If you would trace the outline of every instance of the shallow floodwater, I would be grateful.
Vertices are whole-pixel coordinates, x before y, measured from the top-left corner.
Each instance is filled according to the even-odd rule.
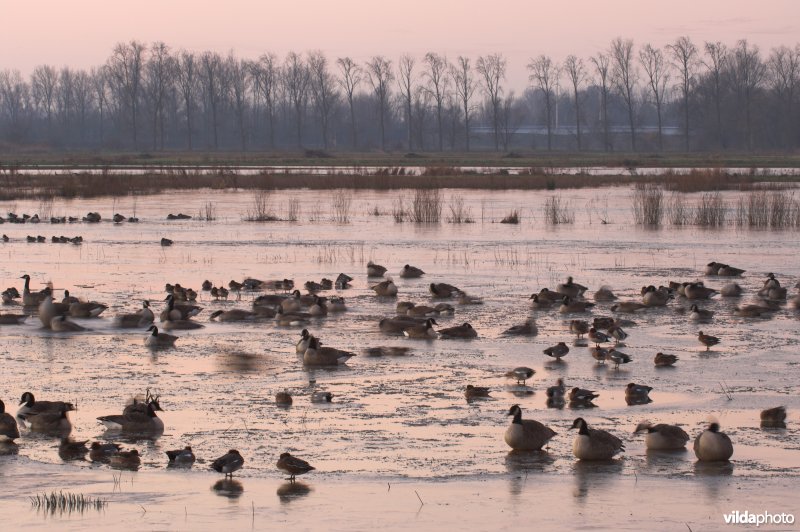
[[[716,486],[727,474],[768,500],[781,500],[783,488],[798,475],[798,315],[786,305],[770,319],[734,318],[733,307],[754,298],[768,272],[774,272],[783,285],[793,287],[800,275],[797,231],[681,228],[646,229],[634,225],[627,187],[559,192],[575,215],[574,224],[546,225],[543,204],[552,193],[443,191],[442,224],[395,223],[391,214],[399,193],[353,192],[348,223],[335,223],[331,192],[291,191],[272,193],[269,204],[276,215],[285,218],[291,198],[300,201],[298,222],[243,222],[254,201],[251,192],[205,191],[119,199],[0,203],[0,212],[78,216],[97,210],[105,220],[98,224],[3,224],[0,228],[12,240],[1,244],[0,284],[22,288],[21,274],[30,274],[34,290],[51,280],[55,288],[111,306],[99,320],[76,320],[92,330],[67,336],[42,330],[36,315],[20,326],[1,325],[3,366],[0,396],[12,413],[23,391],[33,391],[39,399],[71,400],[79,408],[71,414],[75,439],[120,439],[98,425],[97,416],[118,413],[131,397],[148,389],[161,396],[165,434],[155,441],[125,442],[144,455],[137,477],[181,489],[184,483],[214,484],[204,462],[165,481],[166,451],[189,444],[206,463],[236,447],[247,460],[238,477],[248,495],[272,498],[281,478],[273,463],[284,450],[310,461],[318,469],[302,479],[312,490],[302,498],[310,504],[327,483],[340,486],[433,481],[449,497],[483,480],[508,507],[530,503],[531,493],[517,498],[506,484],[524,475],[520,493],[546,486],[574,485],[577,477],[570,426],[576,416],[620,436],[627,444],[623,457],[590,477],[611,487],[645,481],[656,498],[672,493],[678,477]],[[355,278],[350,289],[322,293],[345,296],[349,311],[314,321],[307,327],[326,344],[359,353],[345,367],[306,370],[294,352],[301,328],[276,326],[272,321],[241,324],[207,322],[214,309],[248,308],[256,292],[219,302],[200,292],[202,330],[172,332],[180,337],[175,348],[153,352],[143,346],[145,331],[114,329],[111,317],[138,309],[145,298],[160,312],[166,282],[199,289],[203,279],[224,286],[229,280],[293,278],[299,288],[306,280],[334,279],[341,271]],[[586,347],[574,346],[568,320],[611,314],[608,303],[599,303],[587,317],[530,310],[528,296],[572,276],[593,291],[606,284],[622,299],[638,299],[640,286],[699,279],[718,289],[729,280],[703,276],[704,265],[713,259],[748,270],[738,282],[746,290],[742,299],[715,298],[700,305],[717,313],[711,323],[690,323],[683,298],[633,316],[623,351],[635,359],[618,370],[595,364]],[[480,335],[477,339],[421,341],[386,335],[378,330],[378,319],[395,315],[395,301],[431,302],[427,288],[430,282],[448,282],[485,301],[483,305],[456,306],[455,316],[437,318],[440,328],[470,322]],[[642,436],[630,435],[639,420],[681,424],[693,438],[713,415],[736,446],[732,464],[720,471],[697,468],[692,450],[669,456],[646,454]],[[17,501],[53,486],[46,478],[59,459],[56,440],[25,433],[16,456],[0,457],[0,475],[9,478],[3,499]],[[539,420],[557,431],[546,454],[511,454],[503,439],[509,406],[520,403],[525,417]],[[598,390],[597,409],[547,409],[544,390],[561,376],[567,385]],[[62,489],[79,492],[86,478],[111,477],[111,470],[84,462],[70,462],[57,469]],[[368,260],[387,266],[399,289],[398,299],[376,298],[365,273]],[[780,405],[789,407],[788,429],[759,429],[759,410]],[[627,407],[623,389],[629,381],[653,386],[652,404]],[[461,196],[475,223],[447,223],[451,197]],[[503,329],[534,317],[539,336],[520,338],[502,336]],[[361,350],[377,346],[411,347],[409,356],[368,358]],[[504,372],[521,364],[537,370],[527,387],[517,386]],[[560,341],[568,342],[572,349],[560,365],[542,354],[543,349]],[[466,384],[491,387],[491,399],[467,403],[463,395]],[[681,357],[675,368],[656,369],[651,361],[658,350]],[[422,279],[400,280],[399,269],[408,262],[426,271]],[[722,339],[709,353],[696,340],[698,329]],[[275,392],[292,391],[295,403],[287,410],[274,405]],[[49,243],[51,235],[84,236],[83,245]],[[310,394],[320,389],[334,393],[332,404],[311,403]],[[14,490],[21,468],[42,477]],[[214,204],[216,220],[200,221],[196,216],[208,201]],[[709,502],[701,497],[683,502],[698,516]],[[140,217],[140,223],[112,224],[114,212]],[[514,208],[520,211],[520,225],[497,223]],[[602,522],[585,526],[618,525],[618,515],[602,512]],[[167,221],[168,212],[194,215],[192,220]],[[48,243],[26,243],[26,235],[45,235]],[[33,511],[12,518],[36,523]],[[162,236],[175,240],[171,248],[158,245]],[[519,527],[508,515],[497,525]],[[733,510],[757,500],[752,494]],[[20,307],[6,306],[2,312],[20,312]],[[181,504],[195,504],[184,492]],[[251,514],[243,501],[237,511]],[[496,528],[493,520],[477,528]]]

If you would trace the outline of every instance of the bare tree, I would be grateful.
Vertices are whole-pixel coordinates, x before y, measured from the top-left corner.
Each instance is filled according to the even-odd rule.
[[[159,148],[164,149],[164,110],[168,91],[172,88],[175,73],[174,60],[167,45],[162,42],[155,42],[150,48],[150,53],[144,68],[144,91],[150,106],[151,116],[153,150]]]
[[[476,69],[483,83],[483,88],[484,92],[489,99],[491,108],[494,133],[494,139],[495,151],[499,150],[500,136],[500,115],[503,110],[503,103],[502,98],[503,90],[502,83],[505,78],[507,61],[502,54],[497,53],[479,57],[476,64]]]
[[[182,51],[177,58],[176,71],[175,70],[177,82],[183,101],[183,105],[186,118],[188,150],[193,151],[193,114],[196,102],[198,87],[198,78],[196,57],[192,52]]]
[[[794,116],[795,110],[794,105],[797,94],[797,87],[800,80],[800,44],[793,49],[785,46],[781,46],[773,49],[768,60],[769,82],[773,91],[777,98],[780,110],[779,117],[780,130],[783,146],[788,149],[792,144],[792,133],[791,128],[795,121]]]
[[[86,118],[92,105],[94,96],[91,75],[84,70],[76,71],[73,78],[74,100],[78,119],[79,131],[79,136],[82,143],[85,139],[86,127]]]
[[[601,94],[601,108],[604,139],[604,150],[607,152],[612,150],[608,116],[608,104],[611,82],[611,59],[609,55],[604,53],[600,53],[591,58],[599,77]]]
[[[105,67],[93,68],[90,73],[94,98],[99,112],[99,141],[102,146],[104,140],[104,115],[108,94],[107,71]]]
[[[679,75],[679,79],[677,85],[681,94],[684,123],[684,148],[687,153],[690,149],[690,97],[695,86],[696,80],[698,61],[698,49],[688,36],[681,36],[673,43],[668,45],[667,49],[671,52],[674,64],[678,71]]]
[[[444,105],[448,94],[449,82],[450,81],[447,75],[449,64],[446,58],[433,52],[428,52],[425,56],[426,69],[423,76],[428,80],[425,89],[432,95],[436,108],[439,152],[443,151],[443,119]]]
[[[463,56],[459,56],[455,65],[451,65],[450,73],[461,108],[464,117],[465,135],[466,151],[470,152],[470,121],[472,108],[471,101],[476,88],[476,84],[473,76],[469,58]]]
[[[586,72],[583,60],[574,55],[570,55],[564,60],[563,67],[571,84],[573,89],[573,102],[575,114],[575,119],[577,142],[577,150],[580,152],[582,148],[581,137],[581,102],[580,91],[582,86],[586,80]]]
[[[302,136],[303,126],[303,121],[307,103],[310,78],[309,69],[303,61],[300,55],[294,52],[290,52],[287,56],[283,68],[284,76],[283,81],[291,104],[294,109],[295,116],[297,148],[302,148],[303,144]]]
[[[230,86],[236,118],[240,147],[242,151],[246,151],[247,147],[246,115],[247,105],[247,95],[252,80],[250,76],[251,70],[251,66],[249,62],[242,59],[238,59],[231,54],[226,60],[225,69],[230,82]]]
[[[200,56],[200,70],[201,84],[203,88],[204,98],[204,104],[206,107],[206,122],[208,123],[210,112],[210,124],[213,149],[218,149],[219,145],[218,121],[220,108],[224,93],[223,69],[224,67],[222,58],[218,53],[206,51]]]
[[[413,150],[412,141],[412,101],[414,98],[414,93],[415,89],[414,84],[415,81],[413,72],[415,64],[415,59],[409,55],[405,54],[400,57],[398,64],[398,76],[397,81],[399,86],[404,108],[407,134],[407,146],[409,150]]]
[[[275,148],[275,115],[280,84],[280,70],[277,64],[277,58],[273,53],[262,54],[256,67],[258,74],[258,83],[264,99],[269,127],[269,144],[270,148]]]
[[[8,123],[8,127],[6,132],[8,140],[17,141],[24,140],[25,136],[23,121],[26,108],[29,104],[30,92],[28,86],[24,81],[19,71],[4,70],[0,72],[0,116],[5,115]]]
[[[378,107],[380,131],[381,135],[381,149],[385,151],[385,137],[386,115],[388,111],[389,85],[394,78],[391,67],[391,61],[381,56],[374,56],[367,64],[367,76],[377,99]]]
[[[340,74],[338,81],[344,92],[348,102],[350,118],[352,148],[356,150],[357,144],[357,129],[355,115],[354,98],[355,92],[362,81],[363,70],[349,57],[337,58],[337,65],[339,66]]]
[[[545,104],[546,123],[547,131],[547,146],[549,152],[552,148],[552,129],[553,123],[552,116],[555,96],[554,89],[559,73],[557,67],[547,55],[540,55],[538,58],[531,59],[527,67],[530,73],[529,80],[536,83],[543,96]]]
[[[630,131],[632,151],[636,152],[635,118],[636,104],[636,98],[635,91],[638,78],[638,72],[634,65],[633,50],[633,41],[629,39],[623,39],[618,37],[611,43],[611,56],[613,68],[613,74],[612,78],[618,92],[626,104]]]
[[[327,59],[321,50],[309,53],[308,64],[310,72],[310,85],[315,107],[320,118],[321,132],[324,148],[327,150],[329,146],[329,136],[330,123],[333,118],[333,114],[338,103],[339,97],[334,77],[329,71]]]
[[[118,95],[122,98],[123,106],[129,108],[134,149],[138,147],[138,132],[137,123],[144,58],[146,47],[142,44],[134,40],[127,44],[119,43],[115,46],[112,55],[107,64],[107,70]]]
[[[712,98],[714,103],[718,144],[721,149],[725,147],[722,125],[722,103],[724,87],[723,79],[729,62],[729,54],[726,46],[720,42],[705,42],[706,60],[702,62],[706,68],[708,77],[710,78]]]
[[[74,78],[73,71],[65,66],[60,72],[56,93],[58,94],[56,99],[58,114],[61,120],[63,130],[64,138],[71,140],[70,121],[73,112],[74,98],[74,85],[73,80]]]
[[[658,138],[659,150],[663,152],[663,121],[662,117],[663,105],[667,86],[669,79],[668,64],[664,57],[663,53],[660,49],[654,48],[648,43],[640,51],[639,56],[639,60],[647,76],[648,86],[653,96],[653,102],[656,108],[657,114]]]
[[[52,125],[52,117],[55,107],[56,89],[58,82],[58,73],[55,67],[48,65],[41,65],[34,68],[31,81],[32,93],[35,102],[40,108],[44,108],[46,114],[48,126]]]
[[[748,150],[753,150],[752,106],[756,93],[760,88],[766,77],[766,65],[761,59],[759,47],[755,46],[750,46],[746,39],[738,41],[734,51],[731,71],[734,87],[740,100],[743,100],[745,114],[746,142]]]

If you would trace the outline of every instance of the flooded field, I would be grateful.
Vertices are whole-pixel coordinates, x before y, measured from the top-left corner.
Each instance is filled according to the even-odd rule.
[[[152,527],[196,528],[183,518],[185,506],[222,507],[216,517],[244,525],[267,518],[265,507],[281,507],[282,475],[274,466],[282,451],[307,459],[317,470],[303,477],[299,504],[282,506],[280,523],[319,528],[327,523],[308,514],[308,507],[340,508],[342,490],[360,494],[379,509],[393,507],[379,492],[398,483],[414,513],[420,504],[411,486],[442,512],[416,526],[445,526],[468,500],[478,529],[517,528],[525,505],[552,505],[539,518],[555,527],[559,516],[552,508],[560,499],[579,515],[580,527],[645,526],[649,501],[640,494],[617,500],[611,493],[646,490],[656,499],[678,492],[687,517],[672,521],[674,529],[706,519],[705,529],[722,527],[721,514],[735,509],[793,511],[785,493],[800,475],[798,428],[798,315],[788,303],[761,318],[737,318],[734,308],[754,301],[768,273],[773,273],[793,298],[800,271],[797,230],[758,230],[729,225],[712,229],[689,226],[652,229],[634,225],[629,187],[559,191],[573,223],[549,225],[545,213],[549,192],[443,191],[440,224],[395,223],[399,193],[283,191],[262,199],[275,217],[297,221],[244,222],[257,209],[252,192],[193,191],[120,199],[0,203],[0,212],[82,217],[93,211],[103,215],[101,223],[2,224],[0,283],[22,289],[22,275],[30,274],[32,291],[52,282],[59,300],[64,292],[110,306],[98,319],[74,319],[90,330],[68,334],[44,330],[34,312],[23,325],[1,325],[3,374],[0,397],[13,415],[23,392],[32,391],[38,399],[70,401],[78,407],[71,415],[74,439],[119,441],[142,454],[141,467],[123,478],[137,486],[158,485],[147,495],[132,487],[114,491],[113,469],[86,461],[62,461],[56,439],[23,431],[16,455],[0,457],[0,475],[6,484],[0,516],[26,525],[48,522],[29,508],[28,496],[52,489],[92,493],[120,503],[129,514],[117,521],[113,503],[90,523],[111,528],[134,519],[139,505],[163,515]],[[352,288],[319,292],[344,297],[348,311],[310,320],[306,327],[326,345],[358,354],[335,369],[306,369],[294,351],[302,326],[279,327],[272,319],[243,323],[208,321],[214,310],[249,309],[255,297],[275,290],[240,293],[220,302],[199,289],[206,278],[217,287],[245,279],[294,279],[296,287],[343,273],[353,276]],[[621,300],[641,300],[641,286],[698,280],[717,290],[732,280],[703,274],[710,260],[747,270],[737,281],[745,292],[738,298],[715,297],[699,305],[715,313],[710,322],[691,322],[688,299],[677,297],[666,306],[624,315],[611,313],[612,302],[600,302],[586,315],[531,309],[529,296],[547,286],[552,290],[568,276],[589,287],[587,298],[607,284]],[[474,339],[417,340],[381,333],[377,321],[394,315],[398,300],[432,305],[429,283],[450,283],[483,302],[466,306],[453,299],[454,315],[436,317],[440,329],[469,322],[479,335]],[[149,299],[157,315],[164,308],[165,282],[197,289],[202,329],[177,332],[176,348],[153,351],[144,346],[145,330],[114,328],[113,316],[139,309]],[[668,455],[647,453],[642,435],[631,434],[640,421],[680,424],[693,439],[714,417],[734,442],[733,461],[721,467],[702,467],[691,451]],[[569,320],[613,315],[631,320],[622,350],[634,359],[620,368],[596,364],[585,343],[575,346]],[[160,396],[165,432],[160,438],[129,441],[105,430],[96,417],[120,413],[127,401],[148,389]],[[575,465],[570,427],[577,416],[622,438],[626,449],[618,460],[596,466]],[[511,453],[503,438],[511,404],[556,431],[546,453]],[[209,463],[229,449],[239,449],[246,463],[234,477],[243,491],[219,504],[208,489],[222,477],[209,470]],[[547,408],[545,390],[557,381],[599,392],[595,408]],[[377,298],[366,275],[367,261],[385,265],[398,288],[398,298]],[[166,472],[166,451],[191,445],[199,459],[192,471]],[[759,411],[784,404],[789,412],[786,429],[760,429]],[[627,406],[624,387],[631,382],[653,386],[650,404]],[[513,338],[502,332],[533,318],[539,335]],[[534,368],[536,375],[523,387],[504,374],[519,365]],[[368,526],[371,517],[361,508],[352,522],[332,517],[329,527]],[[366,349],[381,346],[411,348],[406,356],[367,356]],[[571,348],[561,364],[542,354],[543,349],[563,341]],[[464,393],[467,384],[490,387],[490,398],[467,402]],[[655,368],[653,358],[658,351],[679,356],[675,368]],[[722,340],[708,351],[696,339],[700,329]],[[274,395],[286,389],[295,397],[291,408],[278,407]],[[457,196],[470,223],[450,223]],[[399,278],[405,263],[424,269],[424,277]],[[83,244],[51,243],[51,236],[83,236]],[[111,223],[113,213],[139,217],[139,223]],[[331,403],[311,402],[313,392],[332,392]],[[403,513],[390,515],[398,527],[414,527]],[[656,501],[654,514],[669,516],[669,504]],[[516,209],[520,224],[498,223]],[[618,510],[631,504],[631,520],[622,522]],[[193,219],[168,221],[167,215],[181,212]],[[22,306],[7,305],[3,313],[22,313]],[[27,237],[40,235],[46,243],[27,243]],[[61,517],[77,526],[85,518]],[[476,508],[504,508],[501,515]]]

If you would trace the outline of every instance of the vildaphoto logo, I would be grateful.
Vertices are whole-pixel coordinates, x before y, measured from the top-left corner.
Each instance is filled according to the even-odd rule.
[[[763,525],[767,525],[794,524],[795,519],[793,514],[785,513],[777,513],[773,514],[768,512],[754,513],[747,511],[734,511],[723,515],[724,520],[726,524],[733,524],[754,525],[757,527]]]

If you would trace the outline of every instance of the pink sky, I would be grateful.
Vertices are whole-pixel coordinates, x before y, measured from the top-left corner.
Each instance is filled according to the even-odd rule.
[[[744,37],[766,50],[781,43],[792,46],[800,42],[800,0],[675,0],[660,3],[638,0],[490,0],[404,0],[399,2],[352,0],[245,1],[241,0],[140,0],[134,3],[103,0],[53,0],[40,2],[0,0],[4,28],[0,32],[0,69],[13,68],[28,74],[35,65],[44,63],[88,67],[103,63],[115,42],[136,39],[147,43],[161,39],[174,48],[209,49],[253,58],[268,50],[283,56],[287,51],[324,50],[331,58],[348,55],[359,61],[379,53],[394,59],[404,52],[419,56],[431,50],[453,57],[461,54],[472,56],[496,51],[504,53],[509,61],[509,83],[519,89],[528,76],[524,68],[530,57],[545,53],[559,60],[572,52],[585,58],[603,49],[617,36],[633,38],[637,45],[647,42],[661,46],[681,35],[689,35],[699,44],[707,40],[719,40],[731,44]]]

